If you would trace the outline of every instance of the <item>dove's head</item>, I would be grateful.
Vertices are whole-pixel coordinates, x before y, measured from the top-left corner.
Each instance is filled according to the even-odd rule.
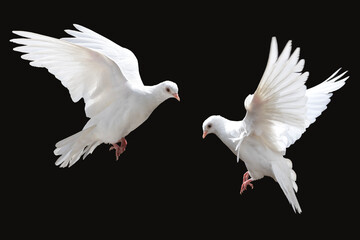
[[[208,134],[215,133],[216,135],[217,131],[221,125],[222,121],[222,117],[219,115],[214,115],[209,117],[203,122],[202,129],[203,129],[203,133],[202,137],[205,138]]]
[[[160,93],[161,97],[165,100],[169,98],[176,98],[179,102],[180,100],[180,98],[178,94],[178,88],[177,84],[171,81],[167,80],[158,85],[158,90]]]

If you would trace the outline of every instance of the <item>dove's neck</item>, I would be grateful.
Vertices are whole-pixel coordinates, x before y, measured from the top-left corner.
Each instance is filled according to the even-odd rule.
[[[153,86],[145,86],[145,91],[147,92],[149,99],[148,99],[150,104],[153,104],[155,108],[167,99],[169,98],[169,95],[166,95],[162,86],[162,82],[158,84]]]
[[[221,121],[218,121],[216,125],[216,131],[215,133],[218,137],[230,150],[236,154],[235,147],[236,149],[237,142],[232,141],[234,138],[238,138],[240,136],[240,132],[242,128],[242,121],[233,121],[223,118],[222,117]]]
[[[142,89],[145,96],[145,104],[148,105],[149,108],[153,110],[164,101],[169,97],[165,95],[162,90],[163,90],[160,86],[160,84],[156,84],[158,85],[150,86],[144,86],[143,89]]]

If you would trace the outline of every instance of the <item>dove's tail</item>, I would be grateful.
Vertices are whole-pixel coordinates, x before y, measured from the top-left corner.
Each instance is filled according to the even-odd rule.
[[[54,155],[61,155],[55,163],[57,166],[64,167],[70,167],[79,160],[83,154],[83,159],[89,154],[91,154],[96,147],[102,143],[102,142],[96,139],[94,135],[93,131],[96,125],[90,127],[83,130],[56,143],[56,148],[54,151]]]
[[[291,160],[282,157],[281,159],[272,162],[272,168],[275,178],[275,179],[279,184],[289,202],[292,206],[295,212],[301,213],[302,211],[296,196],[295,193],[298,189],[296,182],[296,174],[292,168],[292,164]]]

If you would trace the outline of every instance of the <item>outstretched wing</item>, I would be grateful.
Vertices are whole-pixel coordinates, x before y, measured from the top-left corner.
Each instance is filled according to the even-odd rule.
[[[341,74],[336,76],[340,70],[339,69],[327,79],[323,82],[311,88],[306,91],[307,102],[307,106],[306,127],[307,127],[315,121],[318,116],[320,116],[322,112],[326,109],[331,97],[333,92],[339,89],[344,86],[345,82],[349,77],[341,78],[348,72],[346,71]]]
[[[331,92],[336,90],[343,86],[347,78],[339,80],[345,73],[335,77],[337,72],[324,82],[308,90],[306,88],[305,83],[308,77],[308,72],[302,73],[304,65],[304,60],[299,60],[299,47],[291,55],[291,41],[288,42],[279,57],[276,39],[273,36],[271,44],[268,62],[264,73],[258,87],[253,95],[249,95],[245,100],[245,107],[247,111],[244,121],[246,126],[247,134],[256,134],[269,147],[284,154],[287,147],[299,139],[306,129],[321,113],[326,107],[330,100]]]
[[[298,47],[290,56],[291,48],[291,41],[288,42],[280,56],[278,58],[278,51],[276,39],[274,36],[271,43],[269,58],[265,71],[259,84],[254,94],[248,96],[245,100],[245,106],[247,113],[244,120],[248,134],[255,134],[261,137],[262,141],[271,148],[276,151],[285,152],[288,141],[285,135],[289,127],[295,132],[304,132],[305,128],[306,112],[306,91],[305,82],[309,74],[306,72],[301,74],[304,64],[304,60],[298,61],[300,51]]]
[[[74,27],[79,31],[73,30],[65,30],[65,32],[74,37],[64,38],[61,39],[84,47],[89,48],[102,54],[106,56],[115,62],[119,67],[126,78],[134,84],[143,85],[139,72],[138,62],[136,56],[128,49],[122,47],[118,45],[112,41],[89,29],[74,23]]]
[[[73,101],[76,102],[83,98],[85,102],[85,108],[86,116],[91,118],[100,112],[114,101],[115,97],[127,89],[127,81],[118,66],[112,60],[100,53],[87,48],[70,43],[65,41],[42,35],[30,32],[22,31],[13,31],[13,33],[22,37],[10,41],[24,46],[15,47],[14,50],[25,54],[21,56],[24,60],[29,60],[31,66],[47,68],[49,72],[53,74],[69,91]]]
[[[291,126],[285,126],[285,128],[280,129],[280,132],[283,132],[284,144],[286,144],[286,148],[293,144],[297,140],[298,140],[305,131],[311,124],[315,122],[316,118],[326,109],[331,97],[333,92],[344,86],[345,82],[349,77],[342,78],[347,71],[343,72],[341,75],[336,76],[340,69],[339,69],[327,79],[323,82],[307,90],[305,95],[307,100],[306,105],[306,109],[305,128],[302,132],[298,129]]]

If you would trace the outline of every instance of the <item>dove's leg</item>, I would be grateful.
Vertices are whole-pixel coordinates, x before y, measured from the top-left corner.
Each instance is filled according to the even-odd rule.
[[[120,155],[126,150],[127,142],[125,138],[121,138],[118,142],[122,143],[121,144],[120,146],[116,143],[112,144],[112,147],[110,147],[109,151],[114,149],[116,150],[115,154],[116,156],[116,160],[118,160]]]
[[[254,188],[253,184],[250,183],[254,180],[251,177],[249,180],[250,173],[249,175],[249,171],[247,171],[243,176],[243,182],[241,186],[240,194],[241,194],[246,190],[248,185],[250,185],[252,189]]]

